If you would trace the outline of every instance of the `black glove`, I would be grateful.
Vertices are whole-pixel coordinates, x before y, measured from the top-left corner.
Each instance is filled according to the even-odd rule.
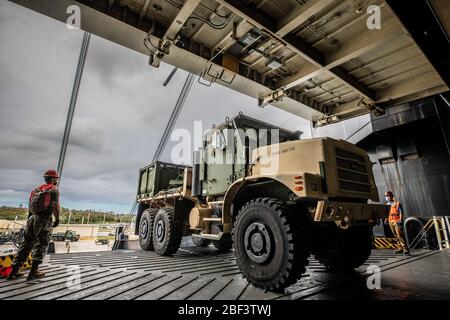
[[[53,223],[52,227],[55,228],[59,225],[59,219],[56,219]]]

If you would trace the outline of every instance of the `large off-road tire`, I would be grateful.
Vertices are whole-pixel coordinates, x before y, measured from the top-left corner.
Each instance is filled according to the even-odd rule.
[[[295,283],[307,269],[309,251],[307,242],[303,240],[305,236],[299,226],[301,212],[292,213],[283,202],[276,199],[266,198],[259,198],[249,202],[241,208],[235,221],[232,233],[233,245],[239,268],[248,281],[255,286],[268,290],[278,291]]]
[[[232,249],[232,242],[231,235],[229,234],[223,234],[220,240],[216,240],[212,241],[214,247],[220,251],[227,251]]]
[[[315,253],[315,258],[329,270],[341,272],[349,271],[362,265],[369,257],[371,253],[373,240],[372,233],[370,226],[356,226],[346,230],[336,230],[338,238],[333,237],[319,249]]]
[[[158,210],[154,208],[149,208],[144,211],[141,217],[139,225],[139,243],[141,248],[145,250],[152,251],[154,250],[153,241],[153,228],[155,216]]]
[[[181,244],[182,236],[182,228],[179,222],[175,221],[174,213],[173,209],[162,208],[158,210],[158,211],[155,217],[153,229],[153,244],[155,252],[159,255],[167,256],[176,253]]]
[[[192,241],[195,245],[196,246],[202,248],[207,247],[211,244],[211,240],[198,237],[191,236],[192,240]]]

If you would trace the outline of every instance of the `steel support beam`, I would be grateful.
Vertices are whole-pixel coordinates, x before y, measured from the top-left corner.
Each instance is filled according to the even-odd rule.
[[[191,38],[195,41],[198,36],[198,35],[202,33],[203,31],[207,26],[206,22],[205,24],[204,22],[192,36]],[[208,18],[210,20],[217,16],[216,12],[217,12],[223,8],[221,5],[219,5],[215,8],[214,12],[211,13]]]
[[[326,56],[326,64],[325,68],[330,69],[343,64],[366,53],[382,46],[402,36],[408,34],[403,29],[401,25],[396,18],[392,18],[382,22],[382,26],[380,30],[368,30],[348,42],[334,53]]]
[[[339,78],[346,82],[347,79],[350,79],[350,85],[355,88],[356,91],[360,91],[363,95],[374,98],[374,93],[369,90],[356,80],[343,71],[339,66],[351,60],[376,48],[386,44],[400,36],[405,34],[405,32],[401,32],[401,25],[393,19],[390,19],[383,24],[383,28],[380,30],[369,30],[356,38],[347,45],[332,54],[327,55],[324,59],[325,61],[324,65],[321,69],[325,71],[329,70]],[[314,77],[320,69],[312,71],[310,75],[302,72],[280,81],[278,86],[285,88],[291,88],[296,86],[308,79]]]
[[[378,91],[376,97],[378,102],[384,102],[396,99],[429,89],[437,87],[442,84],[442,80],[440,79],[438,74],[434,72],[432,72],[416,77],[409,81],[400,83],[386,88]]]
[[[386,0],[392,10],[398,16],[402,23],[409,32],[414,40],[418,45],[439,74],[443,81],[450,87],[450,43],[448,40],[448,36],[443,29],[441,23],[429,1],[410,1],[407,6],[398,1],[392,0]],[[446,8],[449,8],[448,1],[442,1],[446,3]]]
[[[67,116],[59,157],[57,169],[61,178],[63,171],[66,153],[70,136],[71,129],[80,86],[85,64],[89,46],[91,36],[88,32],[84,32],[83,39],[76,72],[73,86],[72,93]]]
[[[313,127],[319,127],[331,124],[350,119],[356,117],[361,116],[370,112],[376,112],[378,109],[371,109],[366,106],[360,102],[360,99],[357,99],[333,108],[331,111],[329,116],[320,116],[313,120]],[[379,112],[381,113],[383,109],[378,108]]]
[[[396,105],[420,99],[438,94],[442,93],[447,92],[449,88],[444,84],[442,84],[435,87],[410,94],[396,99],[392,99],[380,104],[380,106],[385,107],[393,106]]]
[[[299,6],[283,18],[278,21],[278,29],[276,32],[277,36],[283,37],[290,33],[305,23],[310,18],[325,8],[332,4],[335,0],[310,0],[303,5]]]
[[[424,76],[409,82],[404,82],[380,91],[377,94],[377,103],[380,113],[384,108],[404,103],[448,91],[448,87],[440,81],[437,74],[430,73],[424,75]],[[350,102],[334,107],[330,111],[331,116],[319,116],[314,122],[314,126],[321,126],[348,119],[368,113],[368,108],[359,103],[359,99],[356,99]]]
[[[159,144],[155,152],[152,162],[158,161],[160,158],[163,152],[175,125],[183,107],[195,79],[195,74],[189,73],[186,79],[176,103],[170,117],[162,136]]]
[[[254,25],[261,29],[267,30],[274,37],[285,43],[287,47],[308,61],[313,66],[304,66],[312,72],[306,73],[303,71],[291,78],[285,79],[279,82],[278,87],[286,90],[293,87],[314,76],[322,72],[328,73],[331,77],[335,77],[348,84],[356,92],[363,97],[369,102],[374,102],[375,94],[351,77],[347,76],[342,80],[343,70],[338,69],[334,70],[329,70],[332,68],[326,68],[326,58],[321,52],[307,44],[298,37],[291,34],[281,37],[276,34],[278,30],[278,23],[265,13],[258,10],[255,5],[251,3],[247,5],[240,1],[236,0],[216,0],[221,4],[250,22]],[[350,83],[346,81],[350,79]]]
[[[182,7],[175,18],[173,20],[171,24],[167,30],[164,37],[162,38],[166,38],[174,41],[179,32],[193,12],[197,7],[201,1],[202,0],[186,0]]]
[[[234,21],[235,25],[233,25],[233,29],[231,31],[227,32],[225,36],[218,41],[213,47],[211,51],[213,53],[219,48],[223,45],[222,44],[228,40],[230,40],[230,42],[224,47],[220,49],[225,50],[224,48],[227,47],[231,46],[237,40],[233,38],[233,33],[237,31],[244,23],[246,21],[242,20],[241,21],[237,23],[235,22]]]
[[[141,26],[143,20],[148,10],[151,0],[145,0],[145,2],[142,10],[140,14],[139,19],[138,26]]]
[[[186,22],[189,18],[200,2],[202,0],[186,0],[178,13],[173,20],[159,43],[157,48],[150,53],[150,59],[149,64],[154,67],[158,68],[164,56],[168,54],[173,44],[176,44],[181,36],[181,32]]]
[[[339,67],[336,67],[330,70],[331,74],[336,76],[340,79],[344,81],[347,85],[367,98],[367,97],[371,99],[368,100],[375,100],[375,92],[371,90],[358,81],[356,78],[348,74],[343,68]]]

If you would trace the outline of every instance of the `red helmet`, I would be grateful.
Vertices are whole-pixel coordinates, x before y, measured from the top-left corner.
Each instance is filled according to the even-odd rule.
[[[44,173],[44,177],[48,177],[59,178],[59,175],[57,171],[52,169],[50,170],[49,170]]]

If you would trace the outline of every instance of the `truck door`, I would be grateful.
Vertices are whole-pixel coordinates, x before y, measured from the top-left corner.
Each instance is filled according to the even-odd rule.
[[[235,144],[235,139],[232,130],[225,129],[223,130],[214,130],[208,138],[204,152],[204,168],[203,193],[210,195],[225,193],[228,188],[236,179],[234,174]]]

